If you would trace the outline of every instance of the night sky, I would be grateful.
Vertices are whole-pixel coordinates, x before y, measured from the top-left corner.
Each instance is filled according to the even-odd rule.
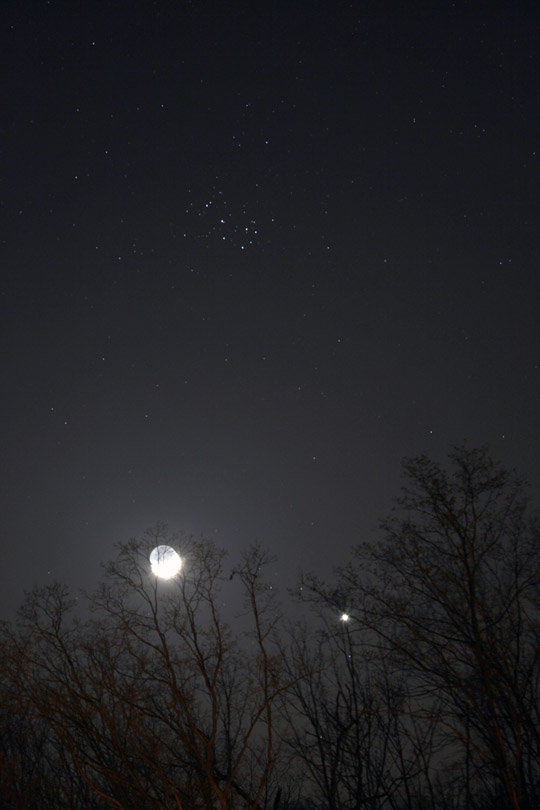
[[[0,209],[2,286],[2,562],[0,612],[7,615],[34,584],[63,579],[77,587],[92,585],[117,541],[140,535],[159,519],[174,528],[212,537],[235,555],[256,539],[277,553],[276,578],[291,585],[300,567],[324,574],[346,561],[352,544],[373,537],[399,491],[402,457],[424,452],[442,460],[453,441],[489,445],[494,457],[514,466],[538,488],[540,481],[539,441],[540,359],[540,6],[514,2],[405,3],[401,2],[78,2],[6,0],[2,5],[0,61],[2,85]]]

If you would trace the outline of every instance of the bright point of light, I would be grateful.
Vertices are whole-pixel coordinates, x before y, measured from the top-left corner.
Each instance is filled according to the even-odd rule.
[[[349,614],[345,613],[342,613],[340,618],[340,622],[341,621],[345,623],[349,621],[350,619],[350,618]]]
[[[173,577],[180,571],[182,564],[181,558],[178,554],[172,547],[165,545],[160,545],[152,550],[149,558],[150,560],[152,571],[158,578],[169,579]]]

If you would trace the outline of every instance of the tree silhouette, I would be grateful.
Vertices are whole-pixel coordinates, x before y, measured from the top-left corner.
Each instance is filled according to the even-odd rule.
[[[407,483],[391,517],[383,524],[383,539],[357,546],[353,560],[341,573],[337,590],[310,580],[310,593],[341,610],[344,603],[354,610],[365,647],[379,659],[389,661],[410,680],[419,699],[414,714],[427,720],[432,714],[432,701],[441,702],[437,721],[454,745],[463,746],[466,802],[472,801],[474,775],[485,786],[486,771],[498,777],[506,799],[494,788],[494,798],[515,809],[532,807],[539,777],[540,731],[539,704],[540,672],[539,641],[540,535],[538,517],[528,517],[526,488],[516,475],[495,464],[485,448],[471,449],[461,446],[450,453],[451,471],[423,456],[404,462]]]
[[[26,598],[15,625],[0,624],[0,807],[21,810],[95,810],[106,807],[124,810],[431,810],[534,810],[540,799],[540,520],[528,507],[525,484],[491,459],[486,449],[455,447],[447,469],[423,456],[404,461],[406,485],[379,538],[356,546],[352,558],[330,585],[309,574],[302,578],[301,599],[312,606],[313,614],[287,631],[273,590],[264,581],[270,558],[259,546],[253,546],[229,569],[225,552],[210,541],[169,534],[160,523],[140,540],[119,545],[96,592],[77,600],[61,583],[33,590]],[[182,558],[182,570],[168,581],[155,577],[148,560],[152,548],[170,544]]]
[[[213,808],[258,807],[269,779],[279,745],[274,704],[285,687],[274,647],[273,632],[279,614],[270,591],[263,583],[263,573],[269,557],[257,547],[249,550],[235,570],[233,589],[240,586],[246,600],[245,633],[237,639],[221,615],[224,583],[230,581],[224,570],[225,553],[208,540],[170,539],[161,525],[142,541],[120,545],[117,558],[106,567],[106,579],[88,601],[92,618],[73,618],[75,604],[65,587],[56,585],[31,593],[21,611],[18,632],[8,636],[12,676],[20,693],[47,727],[51,740],[65,752],[82,788],[87,785],[107,806],[118,808]],[[185,564],[182,574],[167,583],[159,580],[149,572],[148,555],[151,548],[164,540],[177,545]]]

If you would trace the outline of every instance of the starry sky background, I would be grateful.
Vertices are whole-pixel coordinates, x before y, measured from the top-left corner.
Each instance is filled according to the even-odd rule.
[[[275,576],[289,585],[300,567],[324,574],[347,560],[351,544],[375,534],[399,490],[401,458],[423,452],[443,459],[451,441],[487,442],[496,457],[518,468],[538,489],[540,364],[540,93],[539,6],[515,2],[408,3],[396,2],[138,2],[92,3],[7,0],[2,5],[1,229],[2,303],[2,562],[0,609],[3,616],[22,600],[24,590],[56,578],[84,587],[94,582],[116,541],[139,535],[155,522],[213,537],[234,555],[255,539],[278,554]]]

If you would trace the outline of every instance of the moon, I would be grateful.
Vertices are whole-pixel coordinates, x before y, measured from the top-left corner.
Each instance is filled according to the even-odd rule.
[[[167,545],[159,545],[153,549],[149,557],[152,571],[155,576],[164,579],[171,579],[179,572],[182,566],[182,560],[176,551],[171,547]]]

